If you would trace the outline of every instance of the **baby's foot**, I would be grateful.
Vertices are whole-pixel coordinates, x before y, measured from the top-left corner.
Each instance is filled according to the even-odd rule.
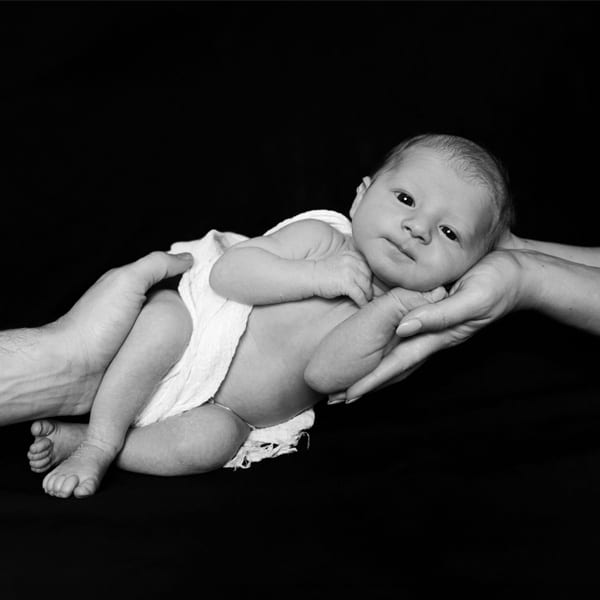
[[[38,473],[42,473],[66,459],[81,443],[85,437],[87,429],[87,424],[73,423],[66,423],[49,420],[40,420],[34,422],[31,427],[31,433],[35,438],[28,451],[28,455],[31,471]]]
[[[50,495],[65,498],[73,495],[78,498],[89,496],[95,493],[105,473],[117,454],[117,449],[97,440],[85,439],[71,454],[71,455],[45,477],[43,481],[44,490]]]

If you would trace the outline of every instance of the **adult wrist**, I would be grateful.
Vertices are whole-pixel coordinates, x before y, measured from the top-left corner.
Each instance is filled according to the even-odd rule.
[[[60,330],[53,325],[48,325],[40,328],[20,329],[0,333],[0,348],[2,368],[0,375],[0,426],[44,417],[87,413],[101,377],[94,377],[87,373],[74,354],[75,349],[61,334]]]
[[[532,251],[522,250],[520,251],[513,251],[510,253],[515,260],[517,267],[516,277],[515,275],[517,294],[516,292],[515,308],[522,309],[539,309],[544,287],[545,274],[544,255],[538,252]]]

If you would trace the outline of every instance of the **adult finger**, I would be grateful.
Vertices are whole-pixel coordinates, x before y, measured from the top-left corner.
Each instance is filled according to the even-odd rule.
[[[372,389],[371,391],[397,383],[407,378],[426,361],[426,359],[409,368],[401,374],[397,375]],[[355,395],[347,396],[347,391],[343,393],[343,398],[339,395],[331,396],[327,404],[335,404],[340,402],[344,402],[347,404],[353,403],[362,397],[362,394],[357,396]]]
[[[161,280],[181,274],[191,267],[193,263],[193,259],[192,255],[188,253],[170,254],[166,252],[155,251],[124,267],[133,270],[136,275],[142,279],[148,289]]]
[[[408,337],[416,333],[442,331],[476,318],[480,311],[480,302],[475,298],[459,291],[455,294],[432,304],[426,304],[408,312],[402,319],[396,331],[398,337]]]
[[[399,381],[408,375],[426,359],[431,355],[448,345],[452,338],[445,332],[423,335],[406,341],[398,345],[387,355],[383,359],[374,370],[348,388],[346,392],[346,398],[350,401],[367,393],[393,380]]]

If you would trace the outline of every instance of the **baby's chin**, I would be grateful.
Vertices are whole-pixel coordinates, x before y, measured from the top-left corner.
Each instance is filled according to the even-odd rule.
[[[395,276],[393,280],[384,277],[374,273],[375,278],[373,282],[386,290],[398,287],[415,291],[426,292],[434,289],[438,287],[450,284],[446,279],[427,277],[418,277],[413,274]]]

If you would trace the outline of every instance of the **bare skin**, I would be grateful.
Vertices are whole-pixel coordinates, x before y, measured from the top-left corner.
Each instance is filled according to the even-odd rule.
[[[74,452],[84,439],[87,428],[86,424],[72,423],[63,423],[51,420],[40,420],[33,423],[31,427],[31,433],[35,438],[29,449],[28,456],[31,470],[36,473],[43,473],[64,460]]]
[[[176,294],[168,290],[162,290],[152,295],[140,313],[129,335],[103,377],[91,411],[90,424],[85,433],[85,437],[74,451],[43,480],[43,487],[47,493],[60,497],[76,496],[80,498],[94,494],[106,471],[122,448],[127,431],[137,413],[151,395],[157,381],[161,379],[180,356],[188,342],[191,323],[187,311]],[[149,377],[144,376],[146,372],[151,373]]]
[[[255,306],[226,377],[214,399],[253,427],[268,427],[287,420],[313,406],[325,394],[338,393],[372,370],[397,343],[396,328],[404,314],[418,305],[440,299],[419,293],[447,282],[473,264],[484,251],[483,233],[488,229],[490,215],[486,192],[480,185],[461,179],[445,160],[432,151],[421,151],[372,182],[366,177],[351,208],[353,236],[345,235],[319,220],[303,219],[262,237],[235,244],[218,258],[210,273],[210,285],[219,296]],[[161,381],[183,354],[191,334],[190,315],[179,296],[164,292],[148,302],[104,376],[94,401],[85,437],[69,457],[44,478],[45,492],[60,497],[84,497],[95,493],[106,470],[124,448],[127,433]],[[159,442],[164,446],[173,442],[168,436]]]
[[[216,397],[220,405],[202,405],[183,414],[143,427],[128,429],[121,452],[90,437],[90,428],[86,425],[43,420],[34,423],[31,430],[34,440],[28,454],[32,471],[42,473],[58,465],[44,480],[43,487],[50,495],[62,498],[72,496],[80,498],[94,494],[110,463],[116,459],[117,466],[131,471],[161,475],[200,473],[219,468],[233,457],[250,432],[246,422],[221,406],[233,407],[253,424],[268,426],[275,419],[288,420],[296,411],[312,406],[320,396],[305,383],[307,376],[314,388],[324,386],[321,393],[327,393],[328,386],[346,386],[346,364],[354,377],[376,364],[393,338],[396,325],[404,313],[422,303],[438,300],[445,295],[441,289],[429,295],[403,290],[380,295],[361,312],[349,301],[334,302],[316,299],[311,302],[293,303],[256,308],[230,372]],[[313,349],[305,357],[283,363],[293,367],[281,374],[281,350],[289,336],[298,341],[301,332]],[[281,375],[280,388],[287,385],[285,395],[269,387],[268,383],[277,374]],[[322,335],[324,326],[333,327],[327,342],[318,343],[318,334]],[[363,347],[368,339],[368,350],[354,357],[354,349]],[[316,360],[310,368],[304,369],[309,358]],[[315,327],[306,328],[307,321],[313,321]],[[366,331],[373,333],[367,337],[360,334]],[[290,310],[298,312],[292,320]],[[291,330],[284,322],[292,323]]]
[[[129,429],[123,449],[116,457],[115,464],[120,468],[133,472],[163,476],[187,475],[207,472],[221,467],[233,457],[249,434],[249,428],[242,420],[231,412],[217,405],[205,404],[184,413],[144,427]],[[86,438],[88,424],[68,423],[51,420],[40,420],[33,424],[31,430],[34,437],[28,456],[32,470],[38,473],[45,472],[63,461],[79,448]],[[52,490],[52,495],[63,497],[62,495]]]
[[[56,468],[60,471],[53,471],[47,475],[43,482],[43,486],[48,494],[60,497],[66,497],[72,493],[75,497],[81,498],[94,494],[106,471],[116,456],[116,452],[114,448],[104,446],[101,442],[94,442],[84,439],[71,453],[67,459]]]
[[[154,252],[130,264],[108,271],[85,293],[66,315],[43,327],[4,331],[0,332],[0,426],[54,416],[79,415],[88,413],[105,371],[130,331],[146,300],[146,294],[152,286],[163,279],[182,273],[192,265],[191,255],[173,255],[162,252]]]

